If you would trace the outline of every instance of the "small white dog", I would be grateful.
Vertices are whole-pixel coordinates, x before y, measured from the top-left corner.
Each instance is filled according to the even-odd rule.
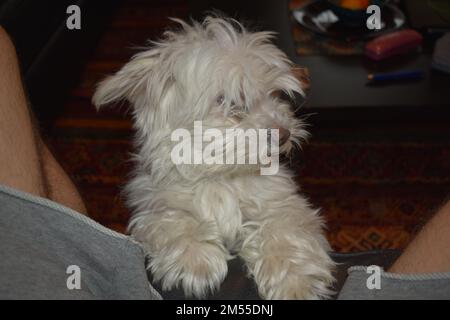
[[[150,259],[149,266],[155,281],[161,281],[163,290],[181,286],[187,295],[201,298],[219,288],[227,273],[227,261],[237,254],[246,262],[249,274],[256,281],[261,297],[268,299],[315,299],[329,297],[334,264],[328,255],[329,245],[323,233],[323,222],[319,215],[299,193],[292,174],[282,165],[276,175],[261,176],[254,165],[237,164],[189,165],[175,165],[171,158],[171,133],[180,127],[192,130],[194,121],[201,120],[205,126],[222,130],[229,128],[279,128],[280,152],[287,153],[307,135],[300,120],[296,118],[289,104],[280,98],[279,94],[303,93],[301,85],[292,72],[292,64],[285,55],[270,42],[274,34],[267,32],[248,33],[237,21],[210,15],[201,23],[188,24],[179,20],[180,30],[166,33],[163,40],[137,55],[117,73],[101,82],[92,100],[97,107],[125,99],[131,103],[136,133],[136,166],[133,177],[126,190],[133,215],[129,227],[133,236],[142,243]]]

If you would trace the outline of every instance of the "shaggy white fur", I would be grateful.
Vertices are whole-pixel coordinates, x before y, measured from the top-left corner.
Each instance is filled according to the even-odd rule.
[[[136,148],[134,176],[126,188],[128,203],[134,212],[129,227],[133,236],[143,244],[150,259],[149,267],[156,281],[161,281],[164,290],[182,286],[186,295],[202,298],[210,292],[218,289],[227,274],[227,261],[237,254],[246,262],[249,274],[255,279],[261,296],[268,299],[312,299],[328,297],[333,280],[332,271],[334,264],[327,254],[329,246],[323,234],[323,222],[319,215],[298,192],[291,173],[282,165],[277,175],[263,176],[259,174],[258,165],[186,165],[175,165],[170,158],[173,143],[170,138],[172,131],[181,127],[191,131],[195,120],[201,120],[204,126],[224,130],[228,128],[282,128],[290,131],[290,137],[280,148],[280,152],[287,153],[307,135],[300,120],[295,117],[290,104],[280,98],[281,91],[292,97],[295,92],[303,94],[301,85],[292,72],[292,64],[285,55],[271,43],[272,33],[266,32],[251,33],[236,21],[211,15],[201,23],[188,24],[179,20],[180,30],[166,32],[161,42],[153,42],[149,49],[138,54],[118,72],[102,81],[92,100],[97,107],[124,99],[131,101],[136,133],[135,144]]]

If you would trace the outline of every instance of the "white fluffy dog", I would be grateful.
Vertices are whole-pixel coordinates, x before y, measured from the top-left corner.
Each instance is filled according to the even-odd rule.
[[[192,130],[194,121],[201,120],[205,126],[222,130],[229,128],[279,128],[280,152],[285,153],[306,136],[301,121],[295,118],[289,104],[278,95],[283,92],[289,96],[302,92],[301,84],[292,72],[292,64],[285,55],[270,42],[273,34],[266,32],[250,33],[234,20],[211,15],[201,23],[194,22],[190,24],[177,20],[181,26],[179,31],[166,32],[162,41],[153,43],[152,47],[136,55],[120,71],[102,81],[92,100],[97,107],[125,99],[131,103],[136,133],[135,173],[126,190],[133,215],[129,227],[133,236],[142,243],[150,259],[149,266],[155,281],[161,281],[163,291],[181,286],[187,295],[201,298],[219,288],[227,273],[227,261],[237,254],[245,261],[249,274],[256,282],[260,295],[267,299],[315,299],[328,297],[333,280],[332,271],[334,264],[327,253],[329,246],[323,234],[323,222],[319,215],[298,192],[292,174],[282,165],[276,175],[260,175],[253,165],[176,165],[171,159],[171,134],[177,127]]]

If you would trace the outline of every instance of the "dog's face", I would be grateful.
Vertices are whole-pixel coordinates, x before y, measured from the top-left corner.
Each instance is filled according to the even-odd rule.
[[[303,94],[301,84],[292,72],[292,65],[285,55],[270,42],[273,35],[267,32],[249,33],[237,22],[216,17],[208,17],[202,24],[196,23],[189,25],[180,21],[181,30],[174,32],[166,32],[165,37],[161,42],[153,43],[153,47],[137,55],[116,74],[101,82],[93,100],[98,107],[124,98],[132,102],[136,128],[144,139],[153,135],[157,132],[169,132],[179,128],[192,128],[195,121],[202,120],[204,126],[222,129],[226,128],[261,129],[273,128],[279,129],[280,151],[287,152],[306,135],[300,120],[294,117],[292,106],[282,96],[293,97],[295,93]]]

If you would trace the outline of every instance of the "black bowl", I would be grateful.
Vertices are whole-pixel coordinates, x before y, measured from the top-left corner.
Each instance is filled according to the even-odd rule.
[[[366,22],[369,16],[366,12],[366,9],[348,9],[340,6],[340,0],[326,0],[330,3],[330,8],[333,12],[339,19],[344,24],[351,27],[359,27],[366,26]],[[382,11],[383,6],[389,1],[387,0],[371,0],[369,5],[378,5]]]

